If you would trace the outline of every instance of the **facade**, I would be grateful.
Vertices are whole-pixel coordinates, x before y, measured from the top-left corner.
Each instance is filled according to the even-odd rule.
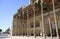
[[[60,29],[60,26],[58,25],[60,21],[60,12],[59,14],[60,9],[59,9],[57,1],[56,0],[53,4],[52,0],[44,0],[42,4],[42,1],[40,0],[36,1],[38,0],[30,0],[30,4],[27,6],[23,8],[24,7],[22,7],[18,10],[16,14],[13,15],[13,20],[12,33],[13,36],[22,36],[20,35],[25,36],[38,36],[51,35],[54,29],[57,34],[60,33],[58,32],[59,30],[57,29]],[[54,13],[55,13],[55,14],[54,15]],[[56,26],[57,26],[57,27],[56,28]]]

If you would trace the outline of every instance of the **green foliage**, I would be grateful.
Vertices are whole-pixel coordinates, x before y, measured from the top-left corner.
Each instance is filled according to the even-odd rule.
[[[2,31],[2,29],[0,29],[0,34]]]

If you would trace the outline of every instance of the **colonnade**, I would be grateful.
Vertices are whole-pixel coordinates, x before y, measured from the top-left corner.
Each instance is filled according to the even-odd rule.
[[[17,33],[19,32],[19,30],[22,30],[20,31],[20,35],[24,36],[24,35],[27,35],[28,37],[31,36],[31,30],[32,28],[31,28],[30,22],[31,20],[30,20],[31,19],[29,13],[28,9],[27,9],[25,14],[26,14],[26,18],[24,18],[25,16],[24,16],[24,8],[22,8],[22,13],[20,14],[21,15],[21,19],[20,19],[21,25],[20,25],[21,29],[17,29],[18,32]],[[44,19],[43,0],[40,0],[41,2],[40,4],[41,4],[41,12],[40,12],[41,14],[39,15],[40,17],[39,19],[40,20],[39,23],[41,24],[39,25],[39,34],[44,37],[44,39],[45,39],[46,34],[45,33],[46,31],[45,31],[45,25],[44,24],[46,23],[44,21],[45,18]],[[57,35],[57,39],[59,39],[59,33],[58,33],[58,24],[57,24],[57,19],[56,19],[57,17],[56,17],[56,9],[55,9],[55,3],[54,0],[52,0],[51,4],[52,3],[52,7],[53,7],[52,14],[53,15],[53,19],[55,24],[56,34]],[[32,10],[33,9],[33,17],[32,18],[33,18],[33,35],[34,35],[34,37],[36,37],[36,12],[35,11],[36,9],[35,9],[35,5],[33,4]],[[52,26],[51,23],[53,23],[51,21],[52,21],[51,18],[50,14],[48,14],[47,20],[48,20],[49,31],[48,32],[50,32],[51,39],[52,39],[53,34],[52,34]],[[19,26],[18,26],[18,20],[17,20],[17,26],[19,28]],[[26,26],[26,28],[23,27]],[[46,12],[49,13],[49,12]],[[47,29],[48,30],[48,28]],[[26,30],[24,31],[24,30]],[[26,31],[26,32],[25,32]],[[41,33],[42,32],[42,33]]]

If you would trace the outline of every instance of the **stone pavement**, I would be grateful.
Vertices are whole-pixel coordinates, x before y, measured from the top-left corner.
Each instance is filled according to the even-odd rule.
[[[8,37],[0,38],[1,39],[45,39],[43,37],[39,37],[39,36],[35,38],[36,37],[30,36],[31,37],[23,36],[12,36]],[[52,39],[49,37],[45,38],[48,39]],[[56,37],[53,37],[53,39],[56,39]]]
[[[51,39],[51,37],[47,37],[45,38],[38,36],[36,38],[33,36],[28,36],[30,37],[24,36],[13,36],[6,34],[0,34],[0,39]],[[53,37],[53,39],[56,39],[56,37]]]

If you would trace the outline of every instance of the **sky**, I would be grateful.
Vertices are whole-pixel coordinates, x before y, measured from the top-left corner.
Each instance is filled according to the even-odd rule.
[[[4,32],[9,26],[11,29],[12,25],[12,20],[13,16],[21,6],[26,6],[29,2],[29,0],[0,0],[0,30],[1,28]]]

